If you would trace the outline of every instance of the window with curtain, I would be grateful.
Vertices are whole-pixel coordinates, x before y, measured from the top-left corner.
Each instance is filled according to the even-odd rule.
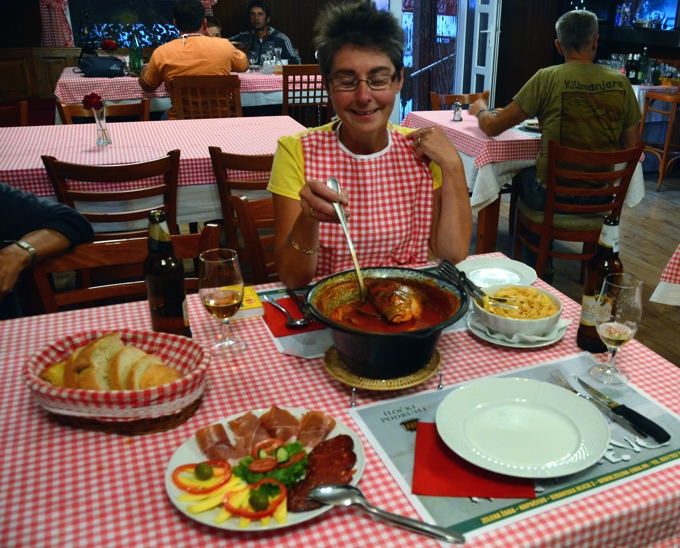
[[[172,7],[175,0],[128,0],[111,2],[111,0],[69,0],[69,6],[75,46],[87,49],[97,49],[103,40],[114,40],[119,47],[128,47],[130,38],[133,32],[137,35],[142,47],[154,47],[178,36],[178,31],[172,23]]]

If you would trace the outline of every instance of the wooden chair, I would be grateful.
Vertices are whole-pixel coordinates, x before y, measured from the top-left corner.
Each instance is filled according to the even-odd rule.
[[[643,143],[638,143],[635,147],[621,151],[603,152],[576,149],[560,145],[553,140],[549,144],[549,165],[545,211],[535,210],[519,199],[517,205],[513,255],[519,258],[522,244],[537,254],[536,271],[539,277],[543,277],[548,257],[581,260],[582,274],[585,263],[594,254],[605,216],[610,214],[620,216],[629,183],[643,150]],[[582,251],[556,251],[551,248],[552,240],[557,240],[583,243]],[[599,198],[608,202],[599,205],[567,203],[576,198]],[[597,184],[600,188],[582,185],[584,181]]]
[[[434,110],[443,110],[450,109],[456,101],[460,101],[464,105],[468,105],[479,99],[483,99],[488,103],[490,94],[490,90],[486,90],[478,93],[458,94],[439,94],[435,92],[430,92],[430,98],[433,111]]]
[[[333,110],[323,81],[321,77],[318,64],[303,64],[299,65],[284,65],[282,69],[283,79],[283,99],[282,114],[290,116],[306,127],[314,127],[322,125],[331,121],[333,114]]]
[[[242,246],[239,250],[240,261],[245,264],[247,269],[244,275],[248,283],[259,284],[278,280],[274,260],[274,213],[273,198],[269,196],[258,199],[249,199],[243,195],[233,194],[231,198],[231,206],[234,213],[234,221],[237,226],[243,242]]]
[[[24,100],[20,100],[13,104],[0,105],[0,127],[28,126],[28,101]]]
[[[275,280],[272,254],[267,252],[273,238],[268,238],[273,232],[273,205],[270,213],[264,202],[272,202],[271,196],[265,195],[274,155],[254,156],[225,153],[218,147],[208,147],[220,199],[224,222],[226,240],[228,247],[239,250],[239,256],[244,272],[244,276],[249,283],[259,283]],[[233,191],[244,191],[246,196],[238,195]]]
[[[142,121],[150,121],[150,102],[148,98],[142,98],[139,102],[127,104],[106,104],[106,113],[107,119],[120,117],[133,118]],[[73,118],[85,118],[92,122],[94,118],[92,109],[86,109],[80,104],[64,104],[57,100],[57,108],[62,124],[74,124]]]
[[[52,274],[67,272],[94,271],[99,268],[136,266],[144,262],[148,253],[148,237],[98,241],[79,245],[61,255],[46,259],[37,263],[28,270],[32,282],[35,287],[45,312],[55,312],[63,308],[77,308],[97,304],[146,299],[146,285],[143,279],[130,280],[102,285],[91,285],[58,291],[54,288]],[[171,235],[176,256],[184,259],[197,259],[199,253],[205,250],[220,247],[220,227],[216,224],[206,224],[201,234],[189,234]],[[185,288],[190,291],[195,291],[199,286],[197,277],[185,277]]]
[[[639,139],[644,140],[643,136],[647,115],[653,113],[661,115],[667,123],[664,140],[663,142],[655,142],[651,141],[645,142],[644,151],[653,154],[659,162],[656,190],[660,190],[665,176],[674,162],[680,158],[680,145],[677,141],[678,129],[678,108],[680,108],[680,93],[672,92],[649,91],[646,92],[639,132]]]
[[[217,75],[215,76],[176,76],[171,83],[171,89],[172,104],[178,119],[215,118],[226,117],[239,117],[243,116],[240,93],[240,78],[236,75]]]
[[[175,149],[163,157],[145,162],[111,165],[86,165],[63,162],[51,156],[41,156],[58,200],[76,209],[93,223],[96,239],[116,239],[147,235],[149,212],[154,209],[165,209],[169,230],[177,234],[177,193],[180,151]]]

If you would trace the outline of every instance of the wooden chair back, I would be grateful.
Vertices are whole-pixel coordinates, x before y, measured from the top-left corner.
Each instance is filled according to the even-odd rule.
[[[456,101],[460,101],[462,105],[469,105],[479,99],[483,99],[488,103],[490,94],[490,90],[486,90],[478,93],[458,94],[439,94],[435,92],[430,92],[430,98],[433,111],[434,110],[443,110],[450,109],[454,105]]]
[[[514,244],[514,256],[519,257],[522,244],[537,254],[536,272],[542,278],[548,257],[582,260],[582,275],[585,262],[594,254],[605,216],[609,215],[620,216],[626,194],[634,171],[641,156],[644,146],[641,142],[634,147],[625,150],[606,152],[576,149],[560,145],[552,140],[549,144],[549,165],[545,207],[543,211],[533,209],[520,199],[516,205]],[[581,251],[565,251],[551,249],[553,240],[584,243]]]
[[[303,64],[299,65],[284,65],[282,69],[283,79],[283,99],[282,114],[290,116],[306,127],[315,127],[331,122],[333,115],[333,108],[323,81],[318,64]]]
[[[273,211],[271,217],[271,227],[260,220],[263,206],[259,201],[264,198],[271,201],[271,197],[266,192],[273,161],[273,155],[256,156],[225,153],[218,147],[209,147],[213,170],[219,194],[224,222],[225,236],[228,247],[238,250],[246,280],[250,283],[259,283],[272,280],[273,266],[273,258],[264,252],[271,243],[269,236],[273,227]],[[235,197],[242,212],[240,216],[233,205]],[[257,214],[257,220],[253,221],[249,218],[250,213]],[[240,201],[243,194],[248,198],[246,203]],[[242,191],[238,197],[234,191]],[[257,237],[264,241],[259,243]]]
[[[256,284],[269,282],[278,280],[274,260],[274,211],[273,200],[271,196],[252,200],[242,195],[231,195],[231,203],[235,221],[242,239],[243,244],[239,251],[239,260],[244,266],[244,278],[249,283]]]
[[[62,254],[36,263],[29,271],[31,279],[36,289],[45,312],[55,312],[65,307],[74,308],[89,306],[96,304],[137,300],[146,298],[146,285],[143,279],[96,285],[79,286],[75,289],[55,290],[52,278],[53,274],[73,271],[77,274],[82,271],[93,272],[98,268],[125,267],[143,264],[148,254],[148,237],[98,241],[81,244]],[[200,252],[220,246],[220,225],[212,223],[205,226],[200,234],[180,234],[171,236],[175,255],[183,259],[197,259]],[[185,280],[185,288],[189,291],[196,291],[198,287],[198,280],[196,276],[187,276]]]
[[[240,93],[240,78],[236,75],[224,75],[204,76],[176,76],[171,83],[171,91],[172,103],[177,119],[188,119],[234,117],[239,117],[243,116]]]
[[[13,104],[6,104],[0,105],[0,127],[28,126],[28,100],[20,100]]]
[[[127,104],[108,104],[105,106],[107,119],[120,117],[131,118],[141,121],[150,121],[150,102],[148,98],[143,98],[138,102]],[[86,109],[80,104],[64,104],[57,100],[57,108],[62,124],[74,124],[74,118],[79,118],[90,119],[87,121],[93,121],[94,117],[92,109]]]
[[[180,150],[173,150],[163,157],[145,162],[111,165],[87,165],[62,162],[51,156],[41,156],[58,200],[80,212],[93,224],[96,239],[118,239],[146,235],[148,228],[148,213],[154,209],[165,209],[169,230],[177,234],[177,194]]]

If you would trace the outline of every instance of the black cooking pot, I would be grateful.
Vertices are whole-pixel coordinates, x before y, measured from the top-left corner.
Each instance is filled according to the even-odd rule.
[[[332,275],[319,281],[308,293],[307,302],[314,316],[321,322],[330,327],[337,352],[344,365],[355,374],[368,378],[387,379],[402,377],[413,373],[424,367],[431,359],[442,330],[462,317],[468,309],[468,297],[463,287],[426,271],[396,267],[376,267],[362,269],[365,278],[379,278],[402,279],[414,285],[425,284],[431,288],[427,292],[429,301],[425,301],[424,306],[436,306],[443,310],[445,319],[439,323],[425,329],[395,333],[383,333],[364,331],[331,320],[329,316],[340,305],[355,301],[359,298],[359,287],[355,271],[351,270]]]

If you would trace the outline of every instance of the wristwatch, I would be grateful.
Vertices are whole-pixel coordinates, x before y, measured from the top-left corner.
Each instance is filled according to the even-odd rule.
[[[31,263],[35,262],[37,258],[37,254],[35,248],[25,241],[19,240],[14,242],[14,244],[26,251],[30,255]]]

